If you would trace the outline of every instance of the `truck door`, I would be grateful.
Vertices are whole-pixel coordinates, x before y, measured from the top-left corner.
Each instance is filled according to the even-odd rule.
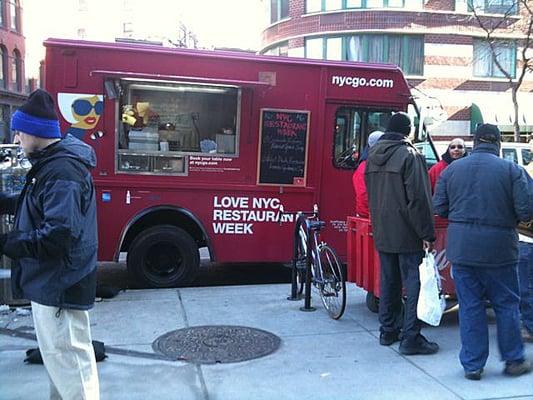
[[[325,120],[325,135],[323,148],[321,186],[319,199],[320,218],[327,222],[327,228],[324,233],[326,239],[337,251],[344,260],[346,253],[346,234],[347,230],[346,221],[347,216],[355,214],[354,206],[355,196],[352,183],[352,175],[359,162],[367,142],[368,135],[376,130],[384,131],[393,109],[370,108],[362,106],[337,103],[328,103],[326,107]]]

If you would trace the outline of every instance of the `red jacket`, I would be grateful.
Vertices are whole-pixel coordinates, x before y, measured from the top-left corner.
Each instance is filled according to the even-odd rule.
[[[355,171],[352,178],[354,191],[355,191],[355,211],[358,216],[363,217],[369,217],[368,197],[365,180],[366,159],[360,163],[358,167]]]
[[[446,169],[449,164],[443,159],[429,169],[429,175],[432,192],[433,194],[435,191],[436,183],[441,173]]]

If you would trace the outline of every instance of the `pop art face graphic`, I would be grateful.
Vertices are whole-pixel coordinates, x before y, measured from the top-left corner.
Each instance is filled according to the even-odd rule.
[[[63,118],[71,124],[66,133],[72,134],[82,140],[86,132],[95,128],[98,123],[103,111],[103,96],[94,94],[64,93],[58,93],[58,105]]]

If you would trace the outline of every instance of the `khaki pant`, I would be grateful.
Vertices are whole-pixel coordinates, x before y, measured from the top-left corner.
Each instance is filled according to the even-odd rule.
[[[31,302],[34,324],[39,347],[44,363],[50,379],[50,399],[73,400],[99,400],[99,384],[95,357],[91,339],[88,311],[65,309],[60,309]]]

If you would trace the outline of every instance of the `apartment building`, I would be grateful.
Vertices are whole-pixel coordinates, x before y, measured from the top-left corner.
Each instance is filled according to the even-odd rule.
[[[1,60],[0,77],[0,144],[10,140],[9,129],[9,125],[12,113],[23,103],[26,98],[26,87],[24,74],[25,41],[22,32],[22,8],[19,0],[0,0],[0,56]]]
[[[435,123],[431,126],[432,134],[440,139],[462,136],[467,137],[481,120],[497,124],[511,138],[514,111],[509,83],[492,59],[485,32],[472,12],[473,8],[484,24],[502,23],[493,33],[500,64],[516,79],[522,66],[521,53],[527,30],[524,23],[528,17],[526,11],[513,0],[270,0],[270,24],[263,32],[261,53],[323,59],[393,63],[401,67],[420,106],[434,116]],[[528,72],[518,94],[520,128],[523,141],[527,140],[533,131],[533,72]],[[533,52],[530,48],[528,56]]]

